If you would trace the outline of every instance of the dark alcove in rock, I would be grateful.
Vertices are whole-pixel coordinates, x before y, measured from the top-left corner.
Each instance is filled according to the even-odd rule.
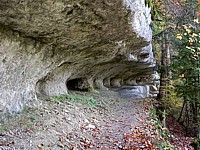
[[[82,91],[87,92],[89,91],[90,86],[86,78],[76,78],[74,79],[68,80],[66,83],[66,85],[68,90],[78,91]]]

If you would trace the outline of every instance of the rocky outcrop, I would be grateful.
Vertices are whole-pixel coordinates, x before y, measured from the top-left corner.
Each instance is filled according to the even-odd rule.
[[[21,111],[24,105],[31,105],[36,103],[39,95],[44,95],[51,96],[66,93],[68,89],[81,90],[86,91],[95,88],[101,88],[118,87],[125,84],[130,84],[138,78],[146,75],[151,74],[153,59],[151,45],[151,29],[149,28],[150,20],[150,10],[145,5],[144,0],[72,0],[74,1],[52,0],[37,1],[29,0],[2,0],[0,3],[0,51],[0,98],[1,112],[14,112]]]

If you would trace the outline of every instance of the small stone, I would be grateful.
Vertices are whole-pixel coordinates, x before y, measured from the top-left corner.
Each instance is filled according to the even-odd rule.
[[[90,124],[85,128],[94,129],[96,128],[95,125]]]

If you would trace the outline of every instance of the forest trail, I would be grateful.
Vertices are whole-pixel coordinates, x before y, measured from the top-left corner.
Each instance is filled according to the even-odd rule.
[[[139,118],[141,118],[139,111],[140,110],[142,109],[142,103],[143,101],[138,99],[136,100],[128,100],[126,99],[119,105],[117,107],[111,114],[110,113],[108,119],[105,119],[101,120],[101,134],[98,134],[94,141],[95,141],[95,144],[101,149],[108,149],[106,150],[113,149],[123,149],[124,145],[124,135],[132,133],[135,127],[140,125]]]
[[[7,148],[33,150],[37,150],[39,144],[43,144],[45,149],[45,150],[74,149],[122,149],[123,138],[125,133],[130,133],[134,127],[138,125],[139,110],[141,110],[143,106],[143,100],[139,99],[131,100],[133,99],[121,99],[115,91],[106,91],[99,93],[89,93],[73,92],[69,95],[78,95],[80,98],[80,102],[70,100],[57,102],[52,100],[40,101],[39,107],[35,108],[25,108],[24,112],[13,117],[9,117],[5,120],[1,128],[0,137],[0,149]],[[99,104],[104,105],[103,107],[88,106],[87,104],[83,104],[84,98],[92,98],[93,100],[97,100]],[[83,100],[81,103],[81,97]]]
[[[131,99],[133,98],[122,99],[117,92],[111,91],[103,91],[94,93],[75,92],[71,92],[67,95],[39,101],[40,105],[36,108],[25,108],[23,112],[14,116],[11,116],[1,121],[0,136],[0,150],[8,149],[11,150],[39,150],[38,145],[43,145],[44,150],[134,150],[145,149],[147,150],[156,149],[156,141],[163,141],[164,139],[158,136],[155,127],[148,122],[151,120],[150,109],[150,103],[143,99]]]

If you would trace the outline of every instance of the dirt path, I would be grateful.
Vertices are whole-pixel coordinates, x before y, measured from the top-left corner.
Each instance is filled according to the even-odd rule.
[[[137,119],[139,117],[138,110],[139,109],[143,106],[141,106],[142,101],[140,100],[124,100],[124,102],[117,107],[109,116],[109,119],[102,120],[101,123],[101,127],[102,133],[98,135],[96,139],[95,138],[96,145],[97,145],[102,149],[108,149],[106,150],[115,149],[122,149],[123,145],[124,134],[127,133],[131,133],[131,132],[134,128],[135,127],[139,125],[139,123]]]
[[[104,105],[104,107],[94,107],[83,104],[83,102],[65,101],[60,102],[50,101],[41,101],[41,105],[35,109],[26,108],[22,114],[19,114],[14,117],[10,117],[6,120],[4,120],[4,125],[1,126],[0,139],[0,149],[7,149],[5,148],[24,150],[38,150],[37,145],[42,144],[44,145],[45,150],[80,150],[89,149],[93,150],[100,149],[105,150],[122,149],[123,143],[123,137],[125,133],[130,133],[135,126],[139,125],[138,119],[140,118],[141,113],[137,113],[143,110],[143,100],[135,99],[120,99],[117,93],[109,91],[100,94],[90,93],[78,93],[79,95],[90,98],[97,100],[99,104]],[[78,94],[76,93],[71,93],[71,95]]]

